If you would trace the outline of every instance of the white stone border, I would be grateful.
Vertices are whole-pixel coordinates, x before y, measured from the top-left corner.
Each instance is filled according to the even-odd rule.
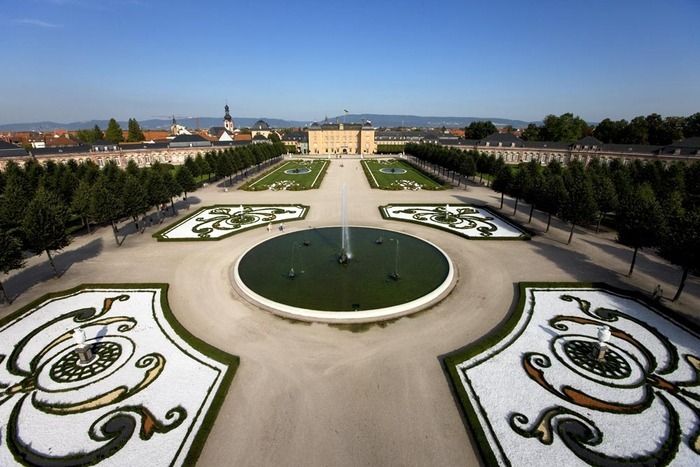
[[[238,272],[239,265],[243,257],[256,247],[266,241],[271,240],[268,238],[256,243],[243,252],[236,261],[231,271],[232,278],[231,282],[238,293],[249,302],[257,306],[282,317],[309,322],[317,322],[343,324],[358,323],[366,323],[387,320],[407,315],[427,308],[437,303],[445,298],[455,286],[459,276],[450,258],[440,247],[429,241],[411,234],[378,227],[366,226],[350,226],[395,232],[413,237],[425,242],[437,249],[446,258],[448,265],[448,273],[446,279],[437,288],[425,295],[409,302],[389,307],[358,311],[323,311],[296,307],[273,301],[258,294],[245,285]],[[334,225],[317,226],[316,228],[338,227]],[[281,235],[288,235],[292,231]]]
[[[372,170],[367,161],[362,161],[362,162],[372,178],[377,188],[380,188],[378,183],[374,175]]]
[[[310,186],[309,189],[312,189],[315,185],[318,179],[323,172],[330,163],[330,161],[325,161],[319,170],[319,171],[317,175]]]
[[[287,161],[282,165],[256,181],[249,185],[249,188],[251,188],[262,181],[263,180],[268,177],[280,170],[291,163],[291,161]]]

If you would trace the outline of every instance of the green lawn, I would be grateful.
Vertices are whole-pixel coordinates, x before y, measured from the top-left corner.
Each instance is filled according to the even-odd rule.
[[[410,190],[417,189],[438,190],[446,188],[444,186],[410,164],[404,161],[393,159],[386,160],[362,160],[363,168],[370,184],[374,188],[378,188],[388,190],[398,190],[405,189]],[[393,173],[389,171],[396,171]]]
[[[273,190],[305,190],[319,187],[322,179],[329,164],[329,161],[323,160],[314,161],[306,160],[291,160],[284,163],[242,187],[243,189],[252,191],[272,189]]]

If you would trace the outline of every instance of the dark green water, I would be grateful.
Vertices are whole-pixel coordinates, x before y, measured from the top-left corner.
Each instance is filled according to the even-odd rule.
[[[242,258],[239,265],[239,276],[246,286],[262,296],[274,301],[301,308],[328,311],[344,311],[378,309],[405,303],[423,296],[432,291],[445,281],[449,271],[448,261],[438,249],[420,239],[396,232],[378,229],[355,227],[350,228],[351,259],[344,266],[338,263],[341,241],[341,227],[328,227],[295,232],[270,239],[255,247]],[[399,243],[398,280],[394,280],[391,276],[396,270],[396,239]],[[289,273],[293,267],[296,276],[290,280]],[[376,240],[381,237],[384,243],[377,245]]]

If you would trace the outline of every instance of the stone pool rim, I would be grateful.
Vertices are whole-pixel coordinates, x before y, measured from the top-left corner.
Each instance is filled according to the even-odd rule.
[[[406,169],[400,168],[389,168],[381,168],[380,167],[379,172],[385,174],[392,174],[399,175],[406,174],[408,171]]]
[[[307,167],[299,167],[301,168],[288,169],[283,172],[287,175],[303,175],[308,174],[312,172],[312,169],[311,169]]]
[[[368,323],[393,319],[411,314],[433,306],[447,297],[457,283],[457,272],[451,259],[444,250],[432,242],[418,236],[406,232],[373,226],[350,225],[349,228],[366,228],[394,232],[415,238],[426,243],[434,248],[443,255],[447,262],[448,270],[446,277],[442,283],[430,292],[416,299],[400,304],[387,307],[356,311],[327,311],[297,307],[278,302],[262,296],[251,289],[243,282],[238,272],[240,261],[252,250],[264,242],[300,231],[293,230],[271,237],[265,238],[246,249],[236,260],[230,270],[231,282],[237,293],[244,299],[257,307],[282,317],[300,321],[343,324],[362,323]],[[339,225],[322,225],[314,228],[339,228]]]

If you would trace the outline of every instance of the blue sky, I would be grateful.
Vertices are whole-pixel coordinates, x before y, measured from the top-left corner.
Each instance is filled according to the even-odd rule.
[[[164,115],[219,116],[227,99],[234,116],[314,120],[343,113],[396,113],[420,115],[500,117],[533,120],[570,111],[592,122],[607,117],[628,119],[640,114],[687,115],[700,111],[700,0],[645,0],[419,1],[415,0],[291,1],[212,1],[208,2],[131,0],[0,0],[0,48],[3,58],[0,70],[0,123],[48,120],[63,122],[114,117],[146,119]]]

